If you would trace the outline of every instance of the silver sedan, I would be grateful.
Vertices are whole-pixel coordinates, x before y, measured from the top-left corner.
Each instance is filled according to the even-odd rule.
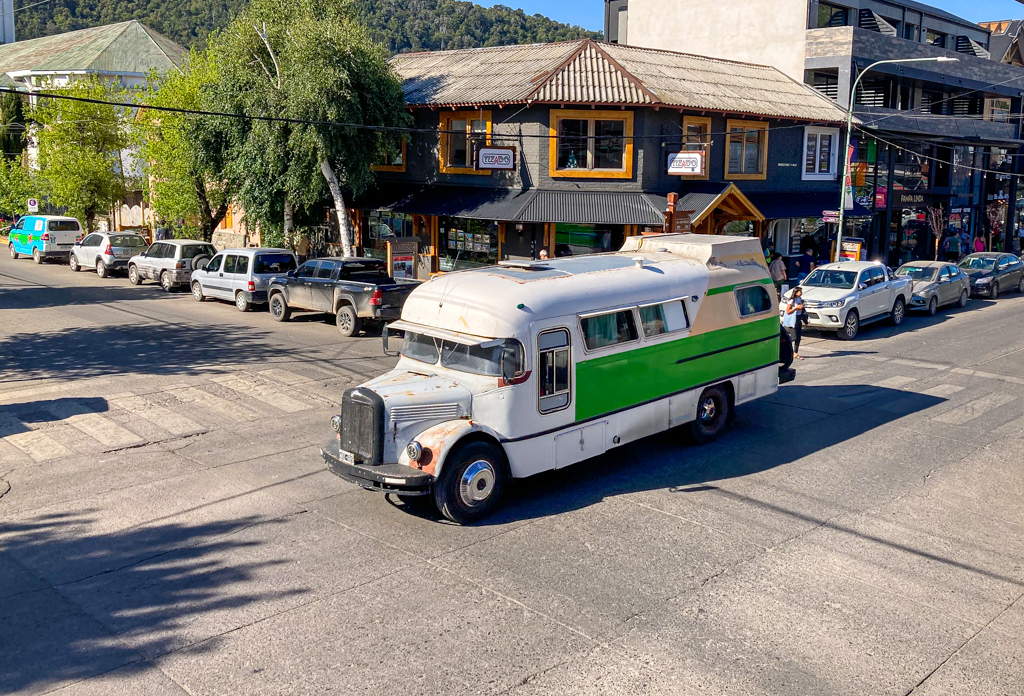
[[[919,261],[905,264],[895,272],[895,276],[906,277],[913,281],[912,298],[908,309],[924,311],[933,316],[941,306],[953,304],[963,307],[967,305],[970,294],[970,278],[954,264],[940,261]]]

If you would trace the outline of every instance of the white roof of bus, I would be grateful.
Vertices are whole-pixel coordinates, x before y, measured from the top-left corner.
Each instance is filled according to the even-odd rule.
[[[512,265],[492,266],[441,275],[426,282],[413,291],[403,308],[402,321],[480,337],[509,337],[521,333],[528,323],[542,319],[696,295],[703,296],[709,285],[709,262],[716,258],[761,252],[757,239],[698,235],[662,235],[627,244],[641,249]],[[636,258],[643,258],[643,268],[637,266]]]

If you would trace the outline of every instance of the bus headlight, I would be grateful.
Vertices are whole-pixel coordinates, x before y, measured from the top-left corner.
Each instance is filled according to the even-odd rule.
[[[422,446],[417,441],[411,441],[406,448],[406,454],[411,461],[419,461],[422,455]]]
[[[342,420],[340,415],[334,415],[331,419],[331,426],[334,432],[340,434],[342,425]]]

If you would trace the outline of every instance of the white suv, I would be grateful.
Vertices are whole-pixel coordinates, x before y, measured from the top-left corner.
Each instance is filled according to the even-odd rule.
[[[158,280],[164,291],[170,292],[181,286],[190,286],[192,272],[211,260],[218,253],[212,244],[201,241],[182,239],[184,240],[167,240],[155,242],[146,250],[130,259],[128,263],[128,276],[131,284],[140,285],[144,279]]]

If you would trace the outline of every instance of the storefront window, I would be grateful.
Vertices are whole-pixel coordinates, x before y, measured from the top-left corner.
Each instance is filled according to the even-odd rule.
[[[894,174],[894,188],[912,191],[929,189],[930,185],[931,161],[931,146],[918,144],[907,145],[898,150]]]
[[[497,264],[498,252],[498,230],[497,223],[463,218],[439,217],[439,266],[441,271],[450,271],[489,265]]]
[[[578,225],[559,223],[555,229],[555,257],[574,256],[615,251],[621,248],[624,238],[624,229],[620,226]]]
[[[366,239],[371,240],[365,244],[372,247],[374,240],[384,240],[397,237],[410,237],[414,235],[412,215],[382,211],[368,211],[364,218],[366,222]]]
[[[927,242],[929,234],[927,226],[927,211],[923,208],[895,210],[893,214],[893,224],[899,224],[898,249],[898,266],[911,261],[926,258],[927,248]]]

